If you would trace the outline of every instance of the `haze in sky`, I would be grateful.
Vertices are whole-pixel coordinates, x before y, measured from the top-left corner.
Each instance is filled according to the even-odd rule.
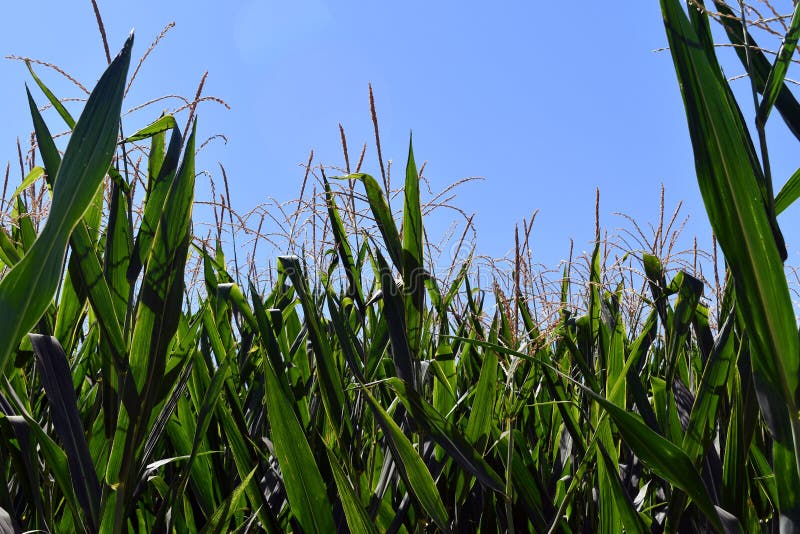
[[[484,177],[460,186],[455,204],[466,213],[475,213],[478,252],[499,256],[513,248],[514,226],[539,209],[533,231],[534,260],[553,267],[567,256],[571,237],[577,252],[590,249],[594,234],[595,188],[601,189],[600,223],[609,230],[632,225],[614,212],[624,212],[645,227],[657,221],[661,183],[665,184],[668,212],[682,199],[688,243],[695,234],[706,247],[711,237],[697,187],[685,117],[669,53],[654,51],[667,45],[657,1],[629,0],[613,3],[411,1],[402,3],[308,0],[285,2],[247,0],[236,2],[142,0],[134,3],[99,2],[113,54],[132,27],[136,29],[136,59],[169,22],[176,23],[143,66],[126,103],[126,108],[165,94],[193,95],[204,71],[209,72],[203,93],[224,99],[231,109],[209,102],[198,108],[200,138],[222,133],[228,141],[212,140],[202,152],[200,166],[216,173],[222,162],[230,179],[234,206],[243,213],[272,197],[284,202],[298,196],[309,151],[314,149],[316,162],[343,167],[338,124],[346,130],[352,160],[365,142],[370,144],[362,170],[377,176],[380,172],[374,149],[367,88],[373,84],[382,135],[383,156],[401,176],[412,129],[416,157],[435,191],[465,177]],[[89,1],[56,2],[32,0],[6,4],[0,26],[0,54],[27,56],[58,64],[91,87],[106,62]],[[31,130],[23,85],[32,81],[22,62],[2,59],[0,146],[15,170],[16,140]],[[794,169],[789,144],[770,150],[778,188]],[[80,96],[80,92],[52,71],[39,67],[38,72],[62,95]],[[125,118],[131,131],[157,117],[159,106]],[[451,211],[434,217],[428,231],[441,232],[460,215]],[[797,240],[789,240],[791,262],[798,259]],[[780,121],[774,121],[775,136],[783,135]],[[49,111],[45,118],[57,124],[57,116]]]

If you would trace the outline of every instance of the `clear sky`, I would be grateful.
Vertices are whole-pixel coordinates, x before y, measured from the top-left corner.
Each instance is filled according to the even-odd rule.
[[[373,83],[382,131],[384,159],[393,159],[398,177],[405,162],[409,131],[413,129],[415,152],[435,190],[468,175],[486,178],[461,187],[456,203],[467,212],[476,212],[479,252],[500,256],[512,248],[514,225],[540,209],[533,231],[534,259],[552,266],[567,255],[572,237],[578,252],[589,249],[593,237],[595,187],[601,188],[601,224],[610,229],[631,226],[613,212],[625,212],[644,224],[657,220],[660,183],[665,183],[668,209],[684,200],[684,214],[691,216],[687,233],[708,244],[708,227],[697,188],[685,119],[670,55],[653,51],[667,44],[657,0],[614,2],[386,2],[303,0],[284,2],[247,0],[227,3],[193,0],[119,2],[99,1],[113,54],[132,27],[136,29],[135,62],[167,22],[177,23],[144,66],[128,103],[132,105],[166,93],[192,95],[204,70],[210,72],[204,93],[224,98],[231,110],[209,103],[199,109],[201,137],[224,133],[229,143],[213,142],[203,154],[202,166],[214,170],[218,160],[227,167],[235,207],[244,212],[271,196],[284,201],[297,197],[309,149],[316,151],[316,161],[341,166],[338,122],[346,129],[353,160],[362,144],[373,140],[366,85]],[[0,24],[0,55],[17,54],[57,63],[91,87],[106,63],[89,0],[7,2]],[[1,160],[16,160],[15,138],[31,130],[23,84],[31,81],[23,63],[0,59]],[[772,151],[777,189],[793,170],[792,159],[778,148]],[[158,108],[126,119],[128,132],[145,124],[157,115]],[[49,84],[75,95],[54,73],[38,68]],[[371,146],[363,170],[379,176],[377,160]],[[791,261],[797,259],[797,241],[789,241]]]

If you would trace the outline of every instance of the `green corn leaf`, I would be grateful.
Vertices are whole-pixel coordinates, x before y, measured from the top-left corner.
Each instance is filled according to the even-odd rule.
[[[733,275],[738,301],[747,303],[736,308],[748,330],[754,380],[762,413],[781,450],[800,458],[800,421],[797,410],[800,369],[800,352],[794,312],[776,237],[761,185],[760,169],[754,161],[753,151],[745,125],[724,80],[709,62],[703,49],[692,45],[698,38],[677,0],[661,0],[661,6],[678,78],[683,94],[695,156],[698,180],[711,223]],[[800,503],[794,491],[781,494],[781,505],[788,513],[800,515]],[[777,477],[798,478],[798,466],[791,473],[777,471]],[[779,488],[790,486],[779,482]]]
[[[56,484],[63,493],[67,506],[70,511],[75,525],[81,529],[85,528],[84,521],[79,512],[80,508],[78,500],[70,473],[67,455],[31,416],[27,408],[20,403],[15,395],[10,397],[14,402],[14,407],[24,420],[31,432],[35,436],[44,461],[49,467]],[[5,376],[5,388],[13,391],[13,387]]]
[[[625,527],[625,532],[635,532],[644,533],[649,531],[634,507],[630,497],[622,486],[619,476],[619,463],[605,448],[601,443],[596,443],[597,457],[599,462],[598,471],[602,478],[599,482],[601,497],[605,495],[612,498],[600,502],[601,507],[613,507],[615,512],[611,517],[619,517],[621,522]],[[616,457],[616,451],[612,454]]]
[[[486,350],[480,372],[466,429],[466,436],[469,441],[481,450],[485,449],[494,419],[494,409],[498,379],[498,363],[497,352],[490,350]]]
[[[114,358],[114,362],[121,374],[126,374],[128,369],[126,358],[127,349],[122,330],[120,319],[111,289],[103,273],[101,264],[87,226],[84,222],[80,222],[73,232],[70,241],[71,253],[69,267],[70,277],[79,294],[85,294],[94,310],[100,327],[107,339]],[[139,404],[134,399],[139,395],[129,390],[125,395],[133,395],[127,398],[126,403],[132,405]]]
[[[412,385],[412,388],[416,388],[416,366],[409,346],[403,304],[398,287],[385,260],[379,250],[375,251],[383,298],[383,309],[388,325],[392,351],[392,356],[396,373],[399,378]]]
[[[110,350],[118,375],[123,376],[128,375],[128,367],[126,358],[127,350],[123,336],[121,324],[113,300],[111,290],[104,275],[95,248],[94,240],[90,229],[96,227],[100,217],[100,210],[93,205],[102,199],[102,191],[99,190],[82,221],[78,223],[70,238],[70,247],[72,251],[68,266],[69,275],[64,290],[70,292],[69,285],[73,286],[74,291],[82,299],[87,297],[94,311],[100,327],[109,343],[106,347]],[[61,165],[61,158],[48,128],[44,122],[32,97],[28,91],[28,99],[38,146],[49,180],[54,183]],[[122,393],[123,402],[131,413],[135,413],[139,405],[138,393],[131,387],[125,387]],[[63,321],[68,321],[65,308],[60,307],[56,330],[62,333],[67,326]],[[108,385],[117,387],[112,375],[109,375]]]
[[[345,360],[358,381],[363,383],[367,381],[363,373],[362,357],[360,358],[356,347],[355,334],[346,321],[345,312],[337,301],[337,299],[331,286],[328,283],[328,289],[326,294],[331,321],[339,341],[340,346]]]
[[[626,338],[625,327],[618,303],[621,298],[623,288],[621,284],[613,298],[616,302],[615,309],[611,309],[611,323],[608,328],[601,328],[602,346],[606,347],[605,359],[606,363],[606,394],[609,400],[624,407],[627,397],[624,377],[626,376],[625,347]]]
[[[130,222],[128,218],[127,199],[120,185],[114,182],[111,189],[111,200],[108,211],[108,224],[106,238],[104,260],[104,273],[114,301],[116,316],[119,322],[124,321],[128,308],[130,285],[126,276],[126,271],[130,261],[132,245],[130,241]]]
[[[74,119],[61,102],[43,82],[36,74],[31,66],[30,62],[26,61],[26,65],[35,82],[45,95],[50,103],[59,114],[70,129],[75,129],[76,123]]]
[[[351,174],[340,179],[355,179],[359,180],[364,184],[369,204],[387,250],[392,261],[398,270],[402,271],[403,259],[402,247],[397,227],[385,196],[380,186],[372,176],[365,174]]]
[[[719,531],[723,530],[719,515],[712,502],[694,465],[683,450],[653,431],[637,416],[619,407],[602,397],[591,393],[592,397],[602,406],[615,422],[624,440],[634,453],[657,474],[686,493],[709,520]]]
[[[727,425],[722,474],[722,504],[726,509],[736,513],[740,517],[746,517],[745,513],[747,504],[749,483],[747,470],[747,448],[745,442],[743,428],[744,423],[742,409],[741,388],[738,373],[734,373],[731,383],[731,407]]]
[[[344,267],[345,271],[351,290],[352,294],[361,309],[364,305],[363,294],[361,283],[361,276],[354,259],[349,241],[332,191],[328,180],[323,176],[329,219],[337,247],[338,253]]]
[[[0,228],[0,259],[7,266],[12,267],[19,262],[23,254],[12,240],[4,228]]]
[[[402,276],[404,284],[402,292],[403,296],[407,334],[411,357],[417,360],[421,358],[420,349],[420,344],[422,333],[423,311],[425,299],[425,275],[423,259],[424,233],[422,219],[422,210],[420,200],[419,177],[414,158],[412,142],[410,139],[409,146],[404,193],[403,222],[403,239],[402,243],[403,251]]]
[[[714,506],[693,463],[682,449],[652,430],[642,421],[641,417],[617,406],[581,383],[573,382],[576,386],[593,398],[609,415],[617,426],[624,440],[634,454],[659,476],[685,492],[696,504],[718,530],[723,530],[719,512]],[[572,379],[548,363],[524,353],[499,345],[477,340],[471,340],[477,345],[536,362],[549,367],[564,378]],[[452,339],[468,341],[470,340],[452,335]]]
[[[388,445],[400,475],[409,490],[417,499],[426,513],[428,513],[440,529],[445,532],[450,532],[448,515],[430,472],[425,464],[409,440],[387,412],[379,405],[377,401],[368,390],[364,389],[366,397],[378,423],[385,433]]]
[[[17,221],[16,227],[12,230],[16,240],[20,245],[23,251],[27,253],[35,242],[37,237],[35,228],[32,220],[28,212],[27,207],[20,196],[15,198],[15,208],[12,212],[12,218]]]
[[[213,414],[216,409],[220,399],[224,383],[229,374],[230,359],[219,337],[212,311],[206,304],[202,311],[202,320],[205,332],[209,339],[211,347],[217,358],[218,367],[214,371],[213,378],[204,392],[203,400],[194,423],[195,429],[190,453],[182,469],[181,482],[172,502],[181,502],[188,482],[190,473],[198,456],[202,442],[206,438]],[[210,502],[210,499],[206,498],[206,503]]]
[[[90,203],[109,167],[115,148],[122,98],[133,40],[131,35],[116,59],[109,65],[89,99],[69,142],[55,182],[51,210],[40,236],[25,256],[0,282],[0,373],[4,368],[9,357],[21,339],[36,323],[50,304],[61,278],[61,271],[70,235]]]
[[[780,214],[797,200],[800,196],[800,169],[797,169],[787,181],[778,194],[775,199],[775,208],[776,214]]]
[[[10,198],[9,202],[19,196],[23,191],[29,187],[45,174],[44,168],[39,166],[35,166],[30,171],[25,177],[21,183],[14,192]]]
[[[71,354],[75,346],[76,339],[75,339],[82,322],[82,318],[85,310],[85,299],[78,295],[72,280],[72,276],[68,270],[63,283],[58,305],[55,325],[53,334],[56,339],[63,340],[62,345],[66,353]]]
[[[735,360],[732,332],[734,319],[731,315],[723,325],[716,339],[698,388],[698,392],[689,417],[689,424],[684,434],[682,447],[693,462],[697,465],[713,436],[717,423],[717,409],[724,394],[731,370],[734,366]]]
[[[177,128],[177,124],[173,116],[168,114],[160,116],[161,117],[149,125],[139,130],[135,133],[124,140],[125,143],[130,143],[154,137],[167,131]]]
[[[314,349],[314,355],[316,359],[318,376],[324,407],[331,425],[336,429],[337,436],[347,442],[352,431],[352,427],[346,405],[342,379],[331,349],[327,332],[323,329],[321,315],[312,298],[298,258],[294,256],[279,256],[279,266],[290,279],[302,306],[304,319],[308,327],[309,338]]]
[[[31,334],[30,338],[41,374],[41,381],[48,398],[54,427],[65,448],[72,483],[75,489],[76,496],[85,513],[91,528],[95,528],[99,525],[101,488],[89,451],[73,385],[67,357],[58,341],[54,337]]]
[[[668,334],[667,345],[667,382],[671,384],[675,374],[681,350],[689,333],[691,322],[703,293],[703,282],[682,271],[680,271],[670,285],[670,289],[676,291],[678,295],[673,312],[670,317],[670,323],[667,329]]]
[[[592,406],[592,424],[597,430],[597,442],[595,448],[595,457],[597,465],[598,480],[597,478],[599,509],[598,528],[605,533],[611,531],[623,522],[623,518],[628,519],[622,514],[631,507],[630,503],[624,505],[625,498],[619,484],[619,454],[611,430],[611,424],[609,418],[603,417],[600,406],[596,404]],[[636,526],[632,527],[627,520],[625,523],[626,529],[641,530]],[[617,502],[620,498],[623,502]]]
[[[790,24],[766,81],[763,92],[764,96],[759,107],[757,115],[757,121],[762,125],[766,123],[772,109],[781,91],[784,87],[784,80],[797,45],[798,39],[800,36],[800,3],[795,8]]]
[[[513,447],[511,454],[502,454],[501,458],[513,484],[514,496],[521,503],[532,522],[536,532],[546,532],[550,514],[546,513],[544,509],[549,508],[546,498],[547,496],[537,478],[534,474],[535,470],[531,465],[527,465],[517,447]],[[509,441],[508,434],[498,439],[498,446],[504,451],[509,450]],[[524,442],[516,432],[514,438],[514,443]]]
[[[362,505],[334,453],[330,448],[326,448],[328,458],[345,515],[350,532],[369,533],[373,533],[377,534],[378,530]]]
[[[247,487],[256,471],[255,467],[241,482],[232,493],[220,506],[214,513],[209,521],[200,532],[203,534],[219,534],[225,532],[230,532],[228,524],[237,508],[242,497]]]
[[[131,345],[130,366],[138,389],[142,390],[146,382],[146,375],[156,382],[161,378],[158,368],[162,369],[167,348],[176,330],[181,308],[183,289],[183,272],[191,227],[195,177],[195,150],[196,122],[184,150],[184,159],[171,184],[146,261],[146,267]]]
[[[302,428],[296,417],[291,401],[285,395],[275,372],[265,357],[264,371],[265,377],[266,403],[276,456],[280,466],[287,495],[293,514],[305,532],[335,532],[334,523],[324,481]]]
[[[187,142],[183,161],[172,182],[149,253],[136,312],[136,320],[130,347],[129,358],[132,383],[143,398],[138,413],[121,409],[106,473],[106,479],[109,485],[127,481],[134,473],[136,451],[145,435],[150,413],[157,403],[164,376],[167,351],[178,326],[183,298],[184,270],[189,246],[195,177],[194,163],[196,124]]]
[[[180,158],[180,151],[184,139],[177,127],[172,130],[169,144],[166,153],[162,156],[158,154],[159,146],[164,144],[162,134],[158,134],[154,136],[152,141],[151,156],[156,156],[156,160],[160,160],[159,164],[153,163],[152,168],[148,166],[148,185],[144,203],[144,213],[140,224],[127,274],[128,280],[132,282],[137,279],[150,254],[152,243],[164,210],[166,198],[174,181]]]
[[[455,392],[456,380],[455,357],[452,346],[445,341],[441,341],[437,347],[436,358],[432,363],[437,378],[433,385],[433,406],[439,413],[444,414],[448,421],[452,421],[454,415],[450,413],[456,402],[456,396]]]
[[[40,154],[41,154],[49,186],[53,187],[61,161],[61,157],[49,131],[34,101],[29,89],[26,87],[26,92],[38,147]]]
[[[266,352],[268,357],[287,398],[291,398],[291,388],[289,384],[281,351],[272,322],[268,316],[263,303],[259,297],[255,286],[250,281],[250,292],[253,305],[253,313],[251,313],[244,300],[243,295],[240,301],[232,291],[231,299],[247,319],[251,327],[260,334],[262,349]],[[252,314],[253,320],[249,318]]]
[[[721,15],[718,19],[743,66],[751,77],[757,90],[763,94],[772,65],[763,50],[750,32],[746,32],[746,41],[741,20],[724,0],[714,0],[715,9]],[[774,103],[790,131],[800,140],[800,105],[785,83],[780,88]]]
[[[159,176],[166,157],[165,148],[166,136],[166,132],[157,132],[151,138],[151,144],[147,164],[147,184],[146,188],[148,192],[152,189],[152,182]],[[173,134],[180,131],[177,127],[172,130]],[[180,156],[178,149],[177,154],[176,158]]]
[[[245,479],[256,462],[258,455],[247,435],[241,431],[233,417],[231,409],[220,402],[217,406],[217,417],[221,423],[222,429],[233,458],[236,470],[240,478]],[[273,533],[278,532],[276,521],[272,515],[266,497],[254,480],[250,479],[245,488],[248,499],[256,509],[256,513],[263,527]]]
[[[387,383],[397,395],[414,418],[415,423],[422,428],[465,470],[475,476],[484,486],[502,494],[505,490],[504,483],[497,474],[484,459],[481,453],[451,424],[417,393],[408,387],[406,383],[396,378],[389,378]]]

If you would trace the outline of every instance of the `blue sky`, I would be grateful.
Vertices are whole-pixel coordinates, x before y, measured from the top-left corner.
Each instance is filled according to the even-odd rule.
[[[670,56],[654,50],[667,44],[657,1],[632,0],[610,3],[408,1],[401,3],[307,0],[291,2],[248,1],[232,2],[143,0],[136,2],[99,2],[112,48],[118,49],[131,27],[136,29],[135,60],[168,22],[177,23],[143,67],[129,101],[132,105],[166,93],[192,95],[203,71],[210,71],[204,93],[224,98],[231,110],[209,103],[199,109],[201,137],[224,133],[229,143],[213,142],[203,154],[202,166],[214,170],[221,161],[229,172],[234,206],[245,212],[268,197],[287,200],[297,197],[309,149],[315,149],[316,161],[341,166],[338,122],[346,129],[353,160],[363,142],[371,142],[363,170],[378,175],[366,86],[373,83],[381,127],[384,158],[393,160],[398,177],[405,162],[409,131],[413,130],[415,152],[435,190],[464,177],[481,176],[486,180],[463,185],[455,202],[468,213],[476,212],[479,252],[500,256],[512,248],[514,225],[539,210],[533,232],[534,259],[551,266],[567,255],[572,237],[578,252],[589,249],[593,237],[595,187],[601,188],[601,222],[608,229],[631,226],[613,212],[625,212],[644,225],[657,220],[660,183],[665,183],[668,210],[684,200],[684,215],[691,216],[686,236],[696,235],[707,245],[709,232],[696,184],[685,118]],[[89,1],[8,3],[0,24],[0,55],[19,54],[59,64],[90,86],[106,63]],[[22,62],[0,60],[1,143],[5,160],[16,160],[15,138],[31,131],[23,84],[31,81]],[[781,144],[771,152],[778,187],[794,169]],[[126,119],[129,132],[156,117],[159,107]],[[65,94],[78,94],[55,74],[39,68],[40,75]],[[434,232],[444,227],[451,214],[433,220]],[[797,258],[796,242],[789,241],[791,259]],[[774,136],[784,135],[779,123]]]

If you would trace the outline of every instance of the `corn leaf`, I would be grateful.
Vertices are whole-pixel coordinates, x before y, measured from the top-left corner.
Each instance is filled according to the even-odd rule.
[[[31,334],[30,338],[41,374],[41,381],[49,401],[54,427],[64,446],[70,473],[76,496],[81,505],[92,528],[98,528],[101,490],[98,478],[89,451],[85,433],[77,403],[77,398],[72,385],[72,377],[66,355],[63,349],[56,339],[50,336]]]
[[[160,116],[161,117],[149,125],[139,130],[131,136],[126,137],[124,142],[129,143],[138,141],[154,137],[169,130],[177,128],[177,124],[173,116],[168,114]]]
[[[366,397],[378,423],[385,433],[387,443],[400,475],[409,490],[418,500],[422,507],[431,517],[440,529],[445,532],[450,532],[449,523],[447,513],[431,474],[427,467],[409,440],[391,417],[379,404],[369,391],[365,389]]]
[[[677,0],[662,0],[661,5],[676,70],[683,94],[695,157],[698,180],[711,223],[733,275],[738,301],[745,304],[736,308],[748,328],[753,374],[762,413],[782,453],[799,457],[800,421],[797,414],[798,382],[800,375],[800,350],[793,308],[779,250],[769,212],[765,205],[759,167],[754,161],[746,127],[723,78],[708,59],[707,52],[697,45],[697,36]],[[780,479],[795,480],[799,475],[796,461],[794,471],[776,471],[780,487],[787,490],[781,496],[781,506],[789,516],[800,516],[800,500],[789,484],[782,484]]]
[[[132,35],[126,42],[121,52],[109,66],[92,93],[70,139],[55,182],[51,209],[40,236],[25,256],[0,282],[0,373],[4,368],[9,357],[22,338],[37,322],[49,305],[61,279],[61,271],[70,235],[89,205],[109,167],[115,148],[123,93],[133,41]]]

